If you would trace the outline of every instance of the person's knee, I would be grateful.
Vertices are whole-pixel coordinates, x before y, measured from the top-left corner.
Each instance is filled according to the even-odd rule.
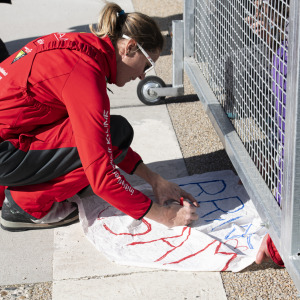
[[[127,119],[122,116],[118,115],[113,115],[111,116],[110,125],[110,129],[111,135],[112,145],[118,147],[118,148],[123,150],[129,148],[130,145],[133,139],[134,132],[132,127],[130,123],[127,120]]]

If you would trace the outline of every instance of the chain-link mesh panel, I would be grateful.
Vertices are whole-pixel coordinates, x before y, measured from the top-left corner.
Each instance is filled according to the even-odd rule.
[[[286,86],[287,65],[289,0],[269,0],[264,1],[238,0],[195,0],[195,21],[195,58],[203,74],[221,105],[230,119],[245,147],[267,185],[280,205],[281,199],[283,170],[285,118]]]

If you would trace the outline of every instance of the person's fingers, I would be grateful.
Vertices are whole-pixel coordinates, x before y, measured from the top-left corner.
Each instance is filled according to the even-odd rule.
[[[192,213],[196,213],[196,209],[197,209],[193,204],[188,201],[184,200],[183,202],[183,206],[187,208],[188,208],[188,210]]]
[[[265,237],[263,239],[258,252],[256,256],[256,260],[254,261],[258,264],[260,264],[264,261],[267,260],[270,256],[268,251],[267,244],[268,235],[265,235]]]
[[[195,207],[200,207],[199,203],[197,201],[191,194],[186,192],[187,191],[182,190],[183,192],[183,196],[184,198],[189,200]]]
[[[196,207],[187,201],[184,201],[183,206],[183,207],[186,211],[187,218],[189,222],[189,224],[194,221],[197,220],[198,220],[199,217],[196,211]]]
[[[257,254],[255,262],[257,263],[255,264],[260,264],[264,261],[265,257],[264,252],[260,250],[259,250]]]

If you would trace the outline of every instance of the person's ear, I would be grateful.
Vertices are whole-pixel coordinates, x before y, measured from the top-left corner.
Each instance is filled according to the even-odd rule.
[[[131,53],[136,51],[137,46],[135,41],[132,39],[128,40],[128,41],[125,48],[125,55],[127,56]]]

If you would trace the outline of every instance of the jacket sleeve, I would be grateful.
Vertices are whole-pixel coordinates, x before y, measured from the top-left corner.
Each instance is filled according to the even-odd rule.
[[[137,167],[142,161],[141,157],[135,152],[130,148],[129,148],[125,157],[119,164],[118,162],[118,167],[122,169],[124,171],[129,174],[133,174]]]
[[[147,213],[150,208],[152,203],[150,199],[140,192],[132,187],[114,166],[110,130],[110,108],[109,101],[106,90],[106,82],[104,74],[98,69],[90,65],[81,58],[77,63],[66,82],[62,92],[62,100],[66,106],[72,126],[78,152],[87,177],[94,193],[118,209],[131,216],[136,219],[140,219]],[[131,155],[135,154],[131,152],[127,158],[127,165]]]

